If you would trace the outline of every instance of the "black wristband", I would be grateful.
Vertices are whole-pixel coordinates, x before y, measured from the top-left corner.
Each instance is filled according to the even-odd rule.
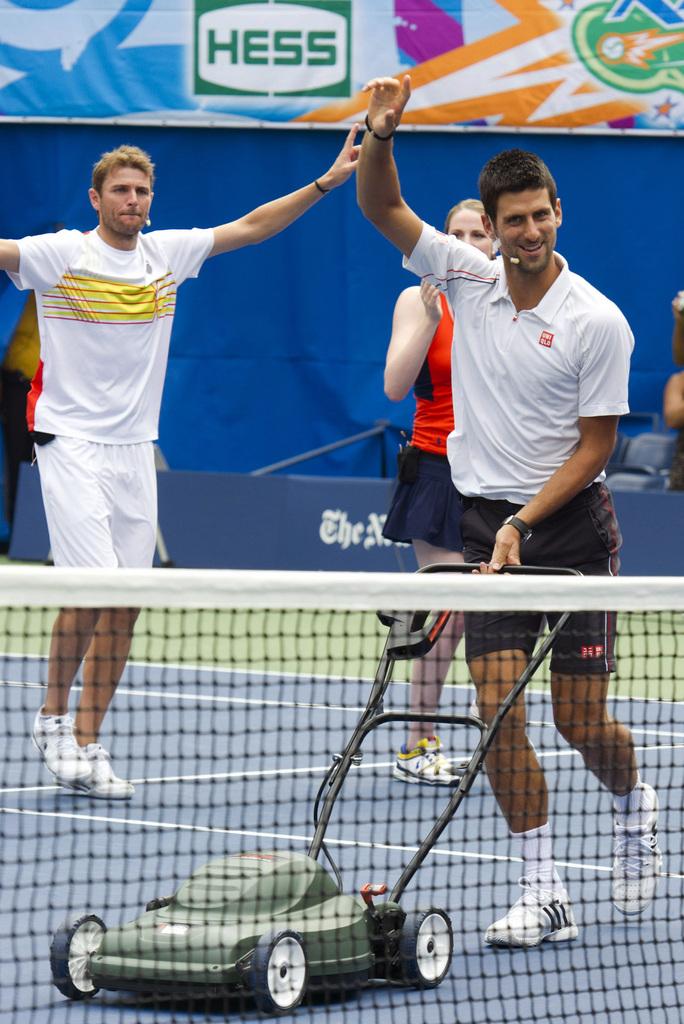
[[[391,133],[386,136],[382,136],[377,133],[372,127],[369,120],[368,115],[366,115],[365,120],[365,126],[368,132],[380,141],[387,141],[394,137],[396,129],[393,129]]]
[[[326,194],[331,190],[321,186],[318,181],[319,180],[315,180],[313,183],[317,189],[321,194]]]
[[[532,534],[532,530],[526,522],[519,517],[514,515],[511,515],[502,522],[501,526],[509,525],[513,526],[520,534],[523,542],[529,539]]]

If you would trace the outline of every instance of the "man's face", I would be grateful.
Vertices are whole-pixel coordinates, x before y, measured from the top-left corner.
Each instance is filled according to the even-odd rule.
[[[539,274],[545,271],[552,261],[558,229],[562,220],[560,201],[552,205],[547,188],[516,193],[507,192],[499,195],[495,223],[489,222],[489,230],[500,239],[502,256],[518,259],[514,269],[524,274]]]
[[[149,178],[143,171],[130,167],[119,167],[112,170],[106,177],[103,183],[101,194],[91,187],[89,194],[92,205],[99,215],[100,223],[113,235],[125,238],[132,238],[141,230],[147,220],[153,195]]]

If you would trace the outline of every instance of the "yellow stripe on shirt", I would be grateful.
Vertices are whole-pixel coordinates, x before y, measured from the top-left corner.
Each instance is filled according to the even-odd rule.
[[[165,276],[147,285],[133,285],[129,283],[103,280],[66,273],[54,288],[43,293],[43,312],[46,319],[62,319],[92,323],[111,324],[142,323],[151,322],[158,318],[172,316],[175,310],[176,286],[171,274],[167,272]]]

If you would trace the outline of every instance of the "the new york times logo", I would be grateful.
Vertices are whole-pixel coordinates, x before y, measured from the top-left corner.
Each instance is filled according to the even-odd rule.
[[[325,545],[338,545],[343,551],[352,547],[361,546],[365,549],[390,546],[392,542],[382,536],[382,531],[386,518],[386,514],[369,513],[366,521],[352,521],[345,510],[339,509],[325,509],[322,513],[319,529],[319,538]]]

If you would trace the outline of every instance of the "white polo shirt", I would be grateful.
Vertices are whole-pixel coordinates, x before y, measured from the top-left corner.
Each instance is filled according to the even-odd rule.
[[[454,484],[462,495],[506,500],[525,505],[569,458],[579,443],[578,417],[621,415],[627,412],[629,363],[634,341],[629,325],[617,306],[571,270],[559,255],[563,270],[536,308],[517,313],[509,293],[503,260],[489,260],[475,248],[426,225],[410,257],[404,259],[404,266],[444,291],[453,309],[455,325],[452,352],[452,380],[455,426],[446,443]]]
[[[125,251],[110,247],[95,230],[86,234],[73,229],[18,240],[20,258],[19,273],[9,275],[18,288],[35,290],[42,357],[28,399],[29,429],[108,444],[130,444],[156,440],[159,415],[178,285],[197,275],[214,242],[212,229],[157,231],[139,235],[135,250]]]

